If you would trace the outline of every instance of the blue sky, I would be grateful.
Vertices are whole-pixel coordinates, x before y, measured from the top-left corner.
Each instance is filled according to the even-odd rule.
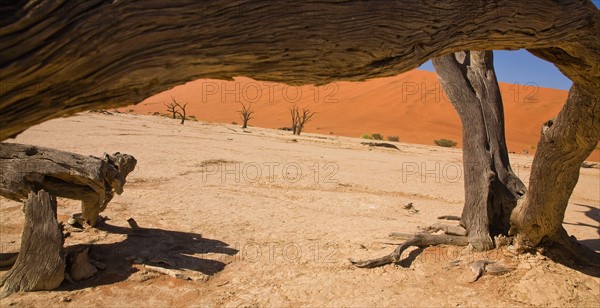
[[[529,84],[533,83],[542,87],[554,88],[568,90],[573,83],[566,77],[551,63],[536,57],[525,50],[510,51],[498,50],[494,52],[494,64],[498,80],[503,82],[525,84]],[[434,71],[431,61],[428,61],[419,68],[430,71]]]
[[[494,63],[497,79],[503,82],[525,84],[535,83],[537,86],[568,90],[573,83],[559,71],[553,64],[534,56],[525,50],[509,51],[500,51],[494,51]],[[434,71],[431,61],[428,61],[419,68],[430,71]],[[592,0],[595,6],[600,8],[600,0]]]

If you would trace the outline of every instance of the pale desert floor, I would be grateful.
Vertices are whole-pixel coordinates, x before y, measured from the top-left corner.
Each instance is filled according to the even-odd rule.
[[[95,229],[73,232],[64,245],[91,244],[91,257],[107,266],[94,277],[76,284],[64,283],[59,290],[16,294],[0,301],[0,306],[152,307],[167,306],[520,306],[600,306],[600,279],[536,255],[513,256],[508,249],[493,251],[483,256],[455,247],[412,249],[401,264],[372,269],[354,268],[347,258],[373,258],[391,252],[399,241],[386,237],[392,231],[411,233],[436,222],[439,215],[460,215],[464,196],[460,149],[397,143],[400,150],[366,147],[356,138],[307,134],[297,137],[280,130],[253,128],[242,131],[238,126],[187,121],[183,126],[169,118],[124,114],[106,115],[86,113],[77,116],[49,121],[22,134],[15,141],[96,156],[119,151],[133,155],[138,159],[138,168],[130,174],[123,194],[114,198],[103,214],[110,218]],[[600,174],[598,169],[581,169],[581,176],[566,213],[565,228],[588,246],[600,252]],[[18,251],[23,218],[19,203],[0,198],[0,239],[2,252]],[[493,259],[517,269],[502,276],[485,275],[475,283],[467,283],[469,263],[480,258]],[[178,269],[194,280],[188,281],[148,272],[137,261]],[[532,157],[513,155],[511,161],[517,174],[527,183]],[[59,204],[59,221],[66,221],[71,214],[79,211],[79,201],[60,199]],[[132,232],[127,221],[133,217],[144,230]],[[418,212],[404,210],[411,201]]]

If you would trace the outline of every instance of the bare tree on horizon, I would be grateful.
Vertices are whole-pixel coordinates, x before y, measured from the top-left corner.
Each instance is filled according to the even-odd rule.
[[[311,120],[311,118],[317,113],[315,112],[311,112],[310,110],[302,108],[302,113],[301,114],[297,106],[293,106],[290,110],[292,121],[292,126],[291,128],[294,135],[300,135],[306,123]]]
[[[168,111],[173,112],[173,119],[175,119],[178,114],[181,118],[181,122],[179,123],[183,125],[186,119],[186,107],[188,103],[186,102],[183,106],[177,102],[175,98],[171,95],[172,102],[167,105],[168,109]],[[179,108],[179,110],[176,109]]]
[[[242,109],[238,111],[243,122],[242,128],[244,129],[247,128],[247,124],[250,119],[252,119],[252,115],[254,112],[251,108],[252,104],[250,102],[249,106],[246,107],[243,103],[240,102],[241,106],[242,104]]]

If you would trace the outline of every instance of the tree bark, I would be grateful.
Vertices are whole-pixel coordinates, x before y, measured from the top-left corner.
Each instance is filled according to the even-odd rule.
[[[57,218],[56,198],[42,190],[37,193],[33,192],[29,194],[24,206],[25,222],[21,243],[20,252],[14,265],[2,278],[1,283],[0,299],[15,292],[22,291],[49,290],[57,288],[63,282],[66,262],[63,247],[64,240],[61,227],[58,223]]]
[[[517,243],[524,249],[538,246],[544,240],[560,244],[565,244],[567,234],[562,225],[568,201],[578,180],[581,164],[590,154],[597,145],[600,138],[600,97],[582,89],[578,84],[574,84],[570,91],[565,105],[556,118],[544,123],[531,169],[529,192],[514,210],[511,217],[511,234],[516,235]]]
[[[73,199],[82,200],[82,211],[83,217],[91,226],[95,225],[98,214],[104,210],[115,193],[121,194],[126,181],[126,177],[134,168],[137,162],[134,157],[126,154],[116,153],[112,155],[105,154],[102,159],[91,156],[85,156],[53,149],[21,144],[5,143],[0,143],[0,169],[2,173],[0,180],[0,195],[16,201],[21,201],[27,197],[30,191],[35,191],[43,189],[55,196]]]
[[[464,50],[480,50],[528,48],[537,55],[555,63],[565,75],[597,96],[600,90],[600,12],[590,1],[574,0],[555,1],[539,0],[517,1],[512,0],[384,1],[289,1],[281,10],[281,2],[273,0],[236,2],[215,0],[129,1],[89,1],[41,0],[37,1],[2,2],[0,9],[0,37],[3,45],[0,51],[0,140],[4,140],[41,121],[86,110],[130,105],[183,83],[201,78],[230,79],[236,76],[295,84],[323,84],[343,80],[354,81],[395,75],[414,69],[430,58]]]
[[[499,234],[507,235],[509,230],[509,222],[511,211],[516,205],[516,200],[525,194],[526,188],[511,169],[505,140],[504,119],[502,101],[493,65],[493,51],[467,51],[448,55],[433,59],[433,63],[444,91],[457,111],[462,123],[465,202],[460,223],[467,229],[469,242],[475,250],[487,250],[494,247],[492,237]]]

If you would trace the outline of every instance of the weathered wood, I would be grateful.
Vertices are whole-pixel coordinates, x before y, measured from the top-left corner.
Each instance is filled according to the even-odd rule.
[[[143,268],[149,271],[161,274],[170,276],[174,278],[185,280],[194,280],[189,276],[183,273],[184,272],[179,270],[173,269],[169,269],[161,267],[144,264]]]
[[[562,226],[568,201],[578,180],[581,164],[590,154],[597,145],[600,139],[600,96],[583,90],[578,84],[574,84],[570,91],[565,105],[556,118],[544,123],[531,169],[529,192],[513,211],[511,218],[511,234],[516,235],[516,243],[525,249],[535,247],[544,240],[549,240],[558,244],[571,245]]]
[[[467,230],[460,226],[456,226],[443,224],[435,223],[427,228],[426,231],[430,232],[431,233],[435,232],[442,231],[446,234],[450,235],[463,236],[467,236]]]
[[[6,253],[8,254],[4,254],[0,255],[0,268],[8,267],[12,267],[16,261],[17,257],[18,257],[18,253]]]
[[[419,233],[413,235],[410,239],[397,247],[395,251],[388,255],[374,259],[366,260],[348,259],[354,265],[361,268],[371,268],[399,262],[402,254],[406,249],[412,246],[423,247],[441,245],[446,244],[460,246],[467,246],[469,243],[467,237],[450,235],[435,235],[423,233]],[[395,236],[398,234],[392,234]]]
[[[508,267],[498,264],[494,261],[484,260],[477,260],[472,263],[469,267],[473,275],[470,278],[468,282],[472,283],[477,281],[480,277],[484,275],[484,273],[489,273],[493,275],[501,275],[509,272],[515,269],[512,267]]]
[[[0,299],[18,291],[50,290],[59,287],[64,278],[65,266],[65,258],[63,248],[64,239],[62,233],[62,229],[57,220],[56,198],[43,190],[36,193],[30,192],[24,206],[25,221],[21,243],[20,252],[14,265],[2,278],[0,282],[1,289]]]
[[[92,226],[95,225],[98,214],[104,210],[115,193],[121,194],[126,181],[126,177],[134,168],[137,162],[134,157],[126,154],[116,153],[112,155],[105,154],[102,159],[91,156],[86,156],[37,146],[9,143],[0,143],[0,169],[2,173],[0,180],[0,195],[16,201],[21,201],[27,197],[30,191],[35,191],[43,189],[55,196],[73,199],[82,200],[82,211],[84,220]]]
[[[2,99],[0,105],[1,141],[33,125],[49,119],[86,110],[129,105],[183,83],[201,78],[230,79],[237,76],[296,84],[323,84],[343,80],[357,81],[377,77],[392,76],[415,68],[430,58],[463,50],[530,49],[537,55],[556,64],[570,79],[597,94],[600,88],[600,13],[590,1],[574,0],[555,1],[532,0],[364,1],[355,0],[289,1],[283,5],[279,0],[248,1],[192,0],[150,1],[88,1],[41,0],[37,1],[2,2],[0,10],[0,82]]]
[[[516,206],[516,200],[525,194],[526,190],[525,186],[511,169],[505,140],[504,119],[501,97],[493,65],[493,55],[491,51],[469,51],[446,55],[432,60],[442,87],[459,115],[462,123],[465,200],[461,222],[468,231],[469,241],[476,250],[488,250],[494,247],[492,237],[498,234],[507,234],[509,229],[509,220],[512,209]]]
[[[448,215],[441,215],[443,216],[438,216],[437,219],[448,220],[453,220],[460,221],[461,219],[461,217],[460,216]]]

